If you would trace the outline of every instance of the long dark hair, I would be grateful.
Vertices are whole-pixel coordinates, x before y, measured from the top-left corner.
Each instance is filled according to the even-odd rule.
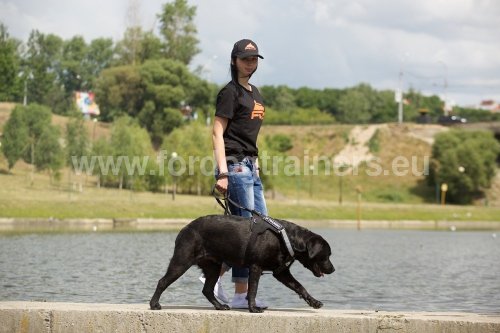
[[[243,92],[242,87],[239,83],[238,78],[238,72],[236,64],[236,56],[232,57],[231,58],[230,66],[231,80],[238,90],[238,95],[241,96]],[[258,65],[253,72],[249,75],[249,80],[253,74],[257,69]]]

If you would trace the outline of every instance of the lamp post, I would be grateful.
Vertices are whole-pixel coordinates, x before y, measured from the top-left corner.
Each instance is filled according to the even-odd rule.
[[[398,88],[395,95],[395,99],[398,104],[398,124],[402,126],[403,120],[403,89],[403,83],[404,71],[403,67],[404,61],[409,55],[410,54],[406,53],[400,58],[400,62],[399,79]]]
[[[339,200],[339,205],[342,205],[343,201],[343,181],[344,171],[346,171],[347,167],[347,165],[346,164],[342,164],[339,168],[339,175],[338,173],[339,179],[339,195],[338,202]]]
[[[309,194],[310,198],[312,198],[313,192],[313,178],[314,166],[312,165],[311,164],[309,168],[310,172],[310,177],[309,190]]]
[[[177,178],[176,171],[174,167],[175,160],[178,156],[179,155],[175,152],[172,152],[171,156],[172,160],[172,176],[173,180],[172,189],[172,200],[174,201],[176,196],[177,184]]]
[[[26,106],[27,104],[28,85],[28,80],[32,80],[33,79],[33,75],[31,72],[25,77],[24,82],[24,91],[23,102],[23,106]],[[20,75],[23,75],[24,73],[25,72],[21,72]]]
[[[442,64],[444,68],[443,91],[444,106],[443,108],[444,116],[448,116],[449,115],[450,107],[447,98],[447,89],[448,83],[447,79],[448,73],[448,69],[446,63],[442,60],[438,60],[438,63]]]
[[[95,139],[95,135],[97,120],[98,122],[97,118],[93,118],[93,128],[92,143],[94,143]]]
[[[446,202],[446,192],[448,191],[448,187],[447,183],[442,183],[441,186],[441,205],[443,205],[444,206]]]
[[[399,75],[399,87],[396,94],[396,100],[398,103],[398,123],[400,126],[403,122],[403,90],[402,88],[403,72],[401,68]]]

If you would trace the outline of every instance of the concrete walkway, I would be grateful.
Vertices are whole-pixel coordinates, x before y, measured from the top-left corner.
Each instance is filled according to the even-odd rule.
[[[0,333],[23,332],[71,333],[94,332],[125,332],[129,333],[148,332],[176,332],[180,333],[203,332],[253,333],[258,332],[353,332],[414,332],[432,333],[443,332],[457,333],[500,332],[500,314],[443,313],[421,312],[380,312],[353,310],[315,310],[310,308],[296,309],[270,309],[261,314],[252,314],[244,310],[217,311],[212,308],[180,306],[169,307],[160,311],[150,311],[147,304],[94,304],[27,302],[0,302]]]

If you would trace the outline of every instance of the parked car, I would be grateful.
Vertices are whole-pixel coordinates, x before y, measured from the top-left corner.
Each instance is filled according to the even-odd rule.
[[[446,125],[459,124],[467,123],[467,119],[455,115],[447,116],[446,116],[443,115],[438,118],[438,123],[442,125]]]

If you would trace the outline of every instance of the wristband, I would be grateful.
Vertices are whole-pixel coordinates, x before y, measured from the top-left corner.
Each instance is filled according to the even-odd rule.
[[[218,180],[223,178],[227,178],[229,174],[228,172],[222,172],[224,173],[220,173],[216,178]]]

